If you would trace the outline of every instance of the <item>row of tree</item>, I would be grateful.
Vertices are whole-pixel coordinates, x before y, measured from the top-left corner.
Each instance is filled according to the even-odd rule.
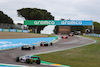
[[[44,9],[30,8],[24,8],[17,10],[18,16],[21,17],[25,18],[25,20],[54,20],[54,16],[51,15],[51,13]],[[35,25],[31,25],[33,26],[29,26],[29,29],[33,29],[34,32],[34,29],[37,29],[37,33],[41,33],[39,32],[44,29],[45,26],[41,26],[37,25],[38,26]]]
[[[71,27],[71,31],[69,32],[81,31],[82,33],[86,33],[87,32],[86,29],[90,30],[89,33],[95,33],[100,34],[100,23],[96,22],[93,22],[94,28],[94,30],[92,30],[92,26],[69,26]],[[57,34],[58,34],[59,30],[59,26],[55,26],[54,33]]]
[[[17,9],[18,16],[24,18],[26,20],[54,20],[54,16],[51,15],[51,13],[44,9],[30,8],[23,8],[18,10]],[[4,14],[1,10],[0,12],[0,23],[14,24],[13,23],[13,21],[8,15]],[[84,33],[86,29],[90,29],[92,32],[92,26],[71,26],[71,31],[75,31],[79,30],[77,31],[82,31],[82,33]],[[96,22],[93,22],[94,28],[94,33],[100,33],[100,23]],[[40,26],[36,25],[38,26],[34,25],[35,26],[31,25],[33,26],[29,26],[29,29],[37,29],[37,33],[40,33],[41,30],[43,30],[45,26]],[[57,34],[59,30],[58,31],[59,27],[60,26],[55,26],[54,33],[56,33]],[[64,20],[66,19],[62,19],[60,20]]]
[[[2,23],[6,24],[4,23],[9,24],[13,24],[13,21],[8,15],[4,14],[1,10],[0,13],[0,23]]]
[[[100,23],[96,22],[93,22],[94,28],[94,33],[100,34]]]

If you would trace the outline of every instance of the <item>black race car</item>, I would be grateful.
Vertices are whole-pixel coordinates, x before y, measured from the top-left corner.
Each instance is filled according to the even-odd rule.
[[[49,43],[45,41],[44,41],[40,43],[40,46],[44,46],[53,45],[52,41],[51,43]]]
[[[33,63],[40,64],[41,62],[40,57],[32,55],[33,56],[29,56],[17,57],[14,59],[16,62],[20,62],[24,63],[33,64]]]
[[[24,45],[20,48],[23,50],[28,50],[35,49],[35,46],[28,45]]]

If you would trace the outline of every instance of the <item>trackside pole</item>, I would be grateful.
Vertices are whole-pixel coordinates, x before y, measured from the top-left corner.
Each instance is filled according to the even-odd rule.
[[[92,25],[92,32],[94,35],[94,25]]]

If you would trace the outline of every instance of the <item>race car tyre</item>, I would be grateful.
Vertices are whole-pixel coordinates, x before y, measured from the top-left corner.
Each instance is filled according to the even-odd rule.
[[[35,49],[35,46],[33,46],[33,49]]]
[[[48,44],[45,45],[48,46]]]
[[[39,45],[42,46],[42,44]]]
[[[31,58],[30,60],[30,64],[33,64],[33,60]]]
[[[53,45],[52,41],[50,44],[51,45]]]
[[[40,64],[41,62],[41,60],[37,60],[36,63],[36,64]]]
[[[30,50],[31,50],[31,47],[27,48]]]
[[[19,62],[19,57],[16,57],[15,61],[18,62]]]
[[[30,64],[28,63],[30,63],[30,59],[26,59],[26,63]]]
[[[24,50],[23,46],[21,49]]]

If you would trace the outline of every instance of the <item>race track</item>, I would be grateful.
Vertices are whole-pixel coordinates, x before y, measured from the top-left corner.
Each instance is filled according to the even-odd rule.
[[[32,55],[46,53],[51,52],[58,51],[71,48],[84,45],[91,43],[92,43],[96,42],[93,40],[78,36],[72,36],[74,37],[70,37],[67,39],[62,39],[57,42],[52,45],[54,46],[43,47],[37,46],[35,50],[21,50],[21,48],[19,48],[8,50],[0,51],[0,63],[14,64],[23,65],[29,66],[44,67],[54,67],[52,66],[41,65],[43,64],[39,65],[34,64],[36,65],[31,64],[27,64],[18,62],[14,62],[14,58],[18,57],[19,56],[28,55]]]

